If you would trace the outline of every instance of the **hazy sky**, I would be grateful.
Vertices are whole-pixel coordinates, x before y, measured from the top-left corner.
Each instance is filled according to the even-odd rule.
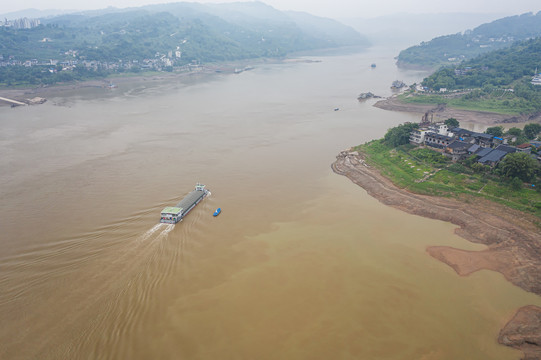
[[[519,14],[527,12],[536,12],[541,11],[541,0],[522,0],[506,1],[484,0],[454,0],[450,1],[434,0],[266,0],[262,2],[281,10],[292,10],[309,12],[314,15],[336,18],[353,17],[371,17],[399,13],[426,13],[449,12],[492,13]],[[140,5],[174,2],[165,0],[93,0],[89,1],[73,0],[28,0],[8,1],[4,0],[0,6],[0,13],[4,13],[31,8],[43,10],[48,9],[72,9],[76,10],[97,9],[112,6],[120,8],[142,6]],[[208,1],[204,0],[198,0],[194,2],[234,2],[239,0]]]

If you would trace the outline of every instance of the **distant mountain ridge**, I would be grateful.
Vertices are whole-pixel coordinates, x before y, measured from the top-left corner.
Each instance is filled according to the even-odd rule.
[[[381,16],[374,18],[347,18],[339,19],[342,23],[349,25],[362,34],[375,44],[391,45],[403,48],[407,47],[414,43],[419,43],[427,39],[434,38],[439,36],[461,32],[465,29],[471,29],[480,25],[506,16],[506,14],[456,12],[458,13],[425,13],[419,14],[401,13]]]
[[[462,33],[437,37],[429,41],[408,48],[400,52],[397,63],[399,67],[415,67],[436,68],[442,65],[459,63],[461,61],[472,58],[486,52],[507,47],[517,40],[525,40],[541,36],[541,12],[536,14],[530,13],[502,18],[479,26],[472,30],[468,30]]]
[[[62,14],[71,13],[77,12],[77,10],[68,10],[52,9],[40,10],[32,8],[22,10],[1,14],[0,15],[0,19],[5,20],[3,19],[13,20],[21,18],[41,18],[57,16]]]
[[[336,21],[303,14],[282,12],[260,2],[244,2],[225,4],[206,4],[181,2],[124,9],[111,8],[67,14],[41,19],[42,26],[18,31],[0,27],[0,53],[4,59],[71,60],[75,57],[80,60],[110,61],[141,61],[159,55],[169,57],[173,65],[187,64],[194,61],[201,62],[233,60],[250,58],[284,56],[292,52],[323,48],[358,45],[367,47],[369,42],[353,29]]]

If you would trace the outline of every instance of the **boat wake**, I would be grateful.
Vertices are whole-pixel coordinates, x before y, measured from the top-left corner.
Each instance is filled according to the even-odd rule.
[[[157,239],[166,238],[169,233],[174,229],[175,225],[173,224],[164,224],[166,225],[164,230],[160,232],[158,236],[157,235]]]
[[[137,240],[141,242],[146,240],[148,239],[161,228],[162,228],[164,224],[160,223],[158,224],[157,224],[147,231],[137,239]]]
[[[137,240],[138,242],[142,242],[146,241],[151,238],[155,235],[157,234],[157,238],[165,237],[174,227],[174,224],[170,224],[160,223],[155,225],[150,229],[143,234],[144,235],[139,236]]]

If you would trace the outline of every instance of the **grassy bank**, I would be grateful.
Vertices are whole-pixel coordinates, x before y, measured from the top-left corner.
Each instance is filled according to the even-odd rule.
[[[410,145],[406,145],[396,148],[392,148],[384,144],[379,139],[354,148],[365,154],[367,163],[377,168],[398,186],[413,192],[422,194],[457,198],[466,201],[473,201],[478,197],[497,202],[515,209],[533,214],[541,218],[541,192],[535,190],[531,187],[523,186],[519,189],[514,189],[507,183],[502,181],[498,178],[485,173],[476,173],[461,164],[452,163],[442,155],[430,149],[416,148]]]
[[[500,96],[492,96],[484,98],[479,98],[469,99],[465,97],[452,97],[444,95],[430,94],[417,94],[413,95],[409,93],[405,93],[398,96],[399,100],[404,103],[417,104],[445,104],[450,107],[463,110],[489,112],[507,115],[517,115],[533,113],[537,110],[529,103],[520,98],[515,97],[511,95],[504,94]]]

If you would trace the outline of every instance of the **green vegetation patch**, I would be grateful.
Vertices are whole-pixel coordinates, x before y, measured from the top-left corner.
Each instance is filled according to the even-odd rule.
[[[377,168],[399,187],[416,193],[461,199],[475,197],[491,200],[518,210],[534,214],[541,217],[541,192],[530,184],[525,184],[519,181],[517,186],[499,176],[493,175],[488,173],[489,168],[485,166],[475,166],[469,167],[463,164],[451,162],[440,153],[431,149],[421,148],[416,148],[410,145],[403,145],[396,148],[385,144],[383,140],[376,140],[359,146],[354,149],[365,154],[367,163]]]
[[[475,111],[491,112],[509,115],[531,114],[541,111],[541,86],[532,85],[531,80],[541,63],[541,37],[528,40],[514,42],[511,47],[490,52],[452,66],[441,68],[422,81],[422,86],[431,92],[419,93],[412,90],[400,96],[400,100],[405,103],[422,104],[444,104],[454,108]]]
[[[400,101],[405,103],[437,105],[442,104],[453,108],[474,111],[490,112],[507,115],[513,115],[528,114],[537,111],[539,106],[536,101],[528,101],[511,94],[511,98],[502,96],[498,94],[494,95],[489,94],[485,96],[478,96],[474,98],[470,98],[465,95],[458,97],[451,97],[442,95],[426,94],[416,94],[406,93],[399,96]]]
[[[398,96],[401,102],[407,103],[418,104],[447,104],[448,100],[444,96],[440,95],[436,95],[430,94],[431,95],[419,94],[413,94],[409,93],[403,93]]]

